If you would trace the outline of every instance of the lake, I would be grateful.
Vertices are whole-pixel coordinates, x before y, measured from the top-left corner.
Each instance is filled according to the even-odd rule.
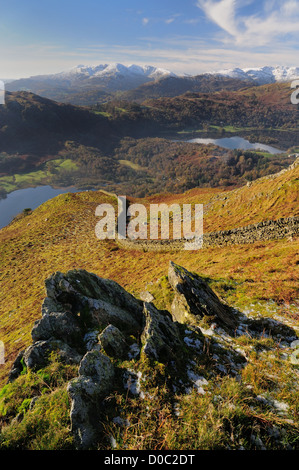
[[[65,188],[55,189],[50,186],[40,186],[35,188],[28,188],[15,191],[7,195],[6,199],[0,199],[0,229],[10,223],[15,216],[27,208],[35,209],[40,205],[50,199],[60,194],[70,192],[80,192],[80,190],[73,188]],[[198,143],[207,144],[211,143],[227,149],[260,150],[273,154],[279,154],[284,152],[282,150],[260,143],[251,143],[245,139],[237,136],[235,137],[215,139],[207,138],[196,138],[187,141],[191,143]]]
[[[65,188],[55,189],[50,186],[41,186],[34,188],[29,188],[17,190],[9,193],[5,199],[0,199],[0,229],[4,227],[10,223],[14,217],[27,208],[35,209],[43,203],[59,194],[71,192],[79,192],[80,190],[73,188]]]
[[[283,151],[274,147],[260,143],[251,143],[247,140],[241,137],[235,136],[237,137],[222,138],[218,139],[204,138],[196,138],[187,141],[191,143],[209,144],[211,143],[219,146],[223,148],[231,149],[254,150],[259,150],[267,152],[271,154],[278,154],[283,153]]]

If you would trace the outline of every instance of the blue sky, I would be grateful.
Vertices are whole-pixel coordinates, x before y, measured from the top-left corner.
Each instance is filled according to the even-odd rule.
[[[255,67],[265,65],[298,65],[299,33],[299,0],[152,0],[148,1],[138,0],[38,0],[10,0],[5,2],[0,0],[0,78],[16,78],[39,74],[59,72],[80,64],[91,65],[103,63],[118,62],[128,65],[133,63],[154,65],[172,70],[177,73],[196,73],[235,67]]]

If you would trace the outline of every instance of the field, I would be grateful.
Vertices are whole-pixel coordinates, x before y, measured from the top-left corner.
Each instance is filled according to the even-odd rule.
[[[54,159],[42,165],[43,169],[33,171],[26,173],[18,174],[18,173],[11,176],[4,176],[0,177],[0,187],[7,193],[20,189],[31,187],[35,187],[40,185],[51,184],[53,181],[53,174],[57,178],[66,176],[72,174],[78,170],[78,167],[75,162],[70,159]]]

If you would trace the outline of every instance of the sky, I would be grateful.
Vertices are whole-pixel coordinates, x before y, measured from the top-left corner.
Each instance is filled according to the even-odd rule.
[[[298,66],[299,38],[299,0],[141,0],[12,0],[6,1],[0,0],[0,78],[18,78],[41,74],[57,73],[79,65],[93,65],[118,62],[124,64],[152,65],[170,70],[178,74],[197,74],[209,71],[238,67],[258,67],[268,65]]]

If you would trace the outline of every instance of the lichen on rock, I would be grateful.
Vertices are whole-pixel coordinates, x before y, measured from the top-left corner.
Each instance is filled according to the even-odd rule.
[[[105,397],[112,387],[114,375],[114,368],[109,358],[97,350],[93,350],[86,353],[81,362],[79,368],[79,376],[71,381],[68,386],[68,390],[71,400],[71,410],[70,414],[71,420],[71,428],[78,448],[87,449],[93,445],[99,432],[100,424],[97,420],[97,416],[101,402]]]
[[[175,292],[175,296],[171,308],[171,312],[175,320],[181,323],[197,323],[205,316],[209,316],[214,318],[215,322],[226,328],[234,329],[237,324],[237,320],[231,308],[222,302],[204,280],[197,275],[192,273],[172,262],[169,263],[168,279],[171,286]]]
[[[118,328],[113,325],[108,325],[101,333],[98,338],[100,344],[105,351],[109,356],[123,358],[125,357],[129,350],[129,345],[127,344],[126,339],[122,332]]]
[[[159,311],[152,303],[144,302],[144,311],[146,319],[146,324],[141,337],[143,347],[142,351],[146,356],[159,361],[163,363],[174,358],[182,344],[177,326],[169,314]]]

